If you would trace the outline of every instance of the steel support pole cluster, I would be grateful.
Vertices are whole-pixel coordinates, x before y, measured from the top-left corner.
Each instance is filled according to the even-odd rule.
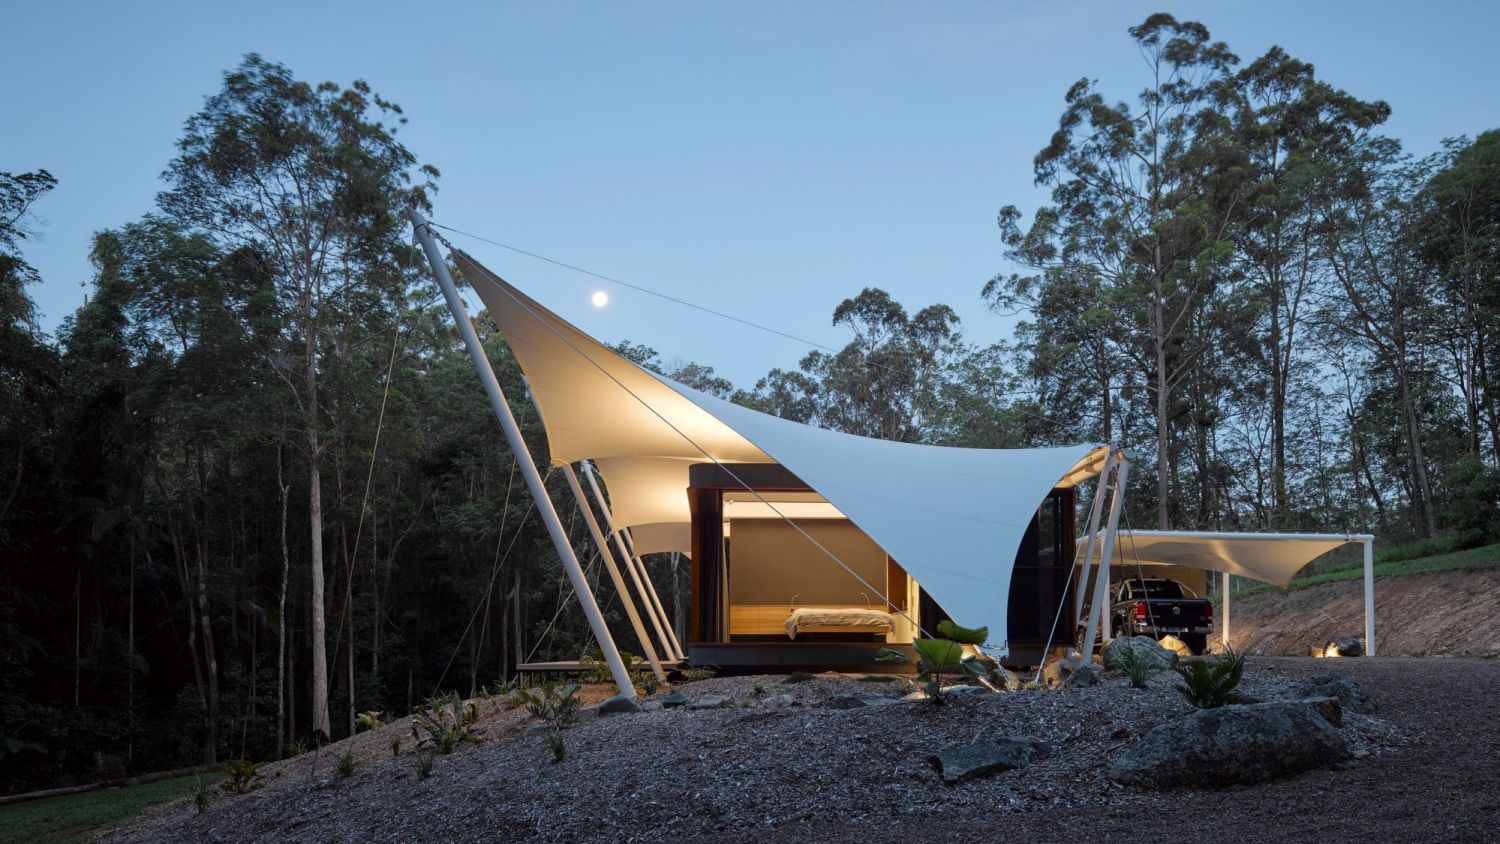
[[[672,658],[682,661],[686,658],[675,630],[660,598],[659,593],[650,577],[649,571],[641,554],[637,551],[629,528],[621,528],[620,531],[641,575],[652,605],[658,618],[660,619],[666,635],[665,648],[672,654]]]
[[[1095,647],[1096,632],[1102,629],[1104,638],[1110,637],[1110,621],[1106,608],[1110,578],[1110,563],[1117,534],[1128,477],[1130,462],[1129,456],[1123,450],[1116,452],[1112,467],[1107,463],[1101,490],[1106,485],[1110,491],[1109,515],[1102,542],[1093,595],[1083,641],[1080,649],[1085,665],[1091,660]]]
[[[1074,592],[1073,617],[1076,625],[1081,625],[1085,595],[1088,590],[1089,577],[1108,485],[1109,473],[1114,461],[1114,456],[1113,452],[1107,457],[1097,483],[1086,531],[1086,539],[1082,562]]]
[[[640,569],[644,568],[626,545],[622,533],[615,525],[611,509],[603,495],[592,465],[586,460],[583,464],[585,476],[597,504],[605,519],[605,524],[613,538],[621,558],[644,608],[648,619],[664,651],[673,654],[674,659],[682,659],[674,653],[663,626],[662,619],[657,614],[651,598],[649,587],[649,577],[644,577]]]
[[[585,497],[572,465],[563,465],[563,472],[612,581],[646,658],[658,680],[665,681],[666,677],[655,649],[647,633],[617,565],[616,560],[594,514]]]
[[[614,681],[622,696],[634,698],[635,688],[601,613],[583,571],[545,487],[544,481],[533,460],[465,308],[426,220],[414,209],[409,209],[408,216],[426,255],[492,407],[500,423],[510,449],[515,458],[586,616],[592,633],[599,644]]]

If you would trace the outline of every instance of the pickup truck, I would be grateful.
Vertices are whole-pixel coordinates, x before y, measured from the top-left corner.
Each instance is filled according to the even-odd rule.
[[[1162,578],[1138,578],[1121,581],[1112,587],[1111,618],[1113,634],[1118,637],[1131,636],[1148,636],[1156,640],[1170,634],[1183,641],[1195,655],[1206,651],[1207,638],[1213,628],[1213,606],[1210,601],[1200,598],[1180,582]]]

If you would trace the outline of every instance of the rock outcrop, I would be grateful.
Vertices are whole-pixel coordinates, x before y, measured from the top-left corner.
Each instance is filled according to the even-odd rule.
[[[1314,769],[1328,767],[1348,760],[1352,755],[1343,738],[1324,716],[1305,701],[1281,701],[1233,706],[1198,711],[1187,717],[1153,728],[1110,766],[1110,779],[1123,784],[1146,788],[1217,787],[1255,784]]]
[[[1104,664],[1106,668],[1119,668],[1126,652],[1130,652],[1136,659],[1145,660],[1152,670],[1161,671],[1168,670],[1179,662],[1179,652],[1164,647],[1155,640],[1144,636],[1118,637],[1111,641],[1104,651]]]
[[[1344,675],[1328,673],[1309,677],[1295,684],[1288,692],[1285,697],[1299,699],[1325,697],[1337,698],[1343,708],[1354,713],[1365,714],[1373,713],[1378,707],[1377,702],[1365,689],[1352,679]]]
[[[940,772],[944,783],[954,784],[970,779],[1022,767],[1040,759],[1048,758],[1053,751],[1051,746],[1039,741],[1006,737],[982,741],[950,748],[933,755],[931,759]]]

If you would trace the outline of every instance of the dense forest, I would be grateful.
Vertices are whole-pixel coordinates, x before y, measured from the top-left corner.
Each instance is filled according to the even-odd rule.
[[[277,758],[296,744],[352,732],[358,711],[403,712],[441,688],[470,693],[530,658],[575,659],[590,646],[586,626],[403,218],[406,207],[430,208],[440,174],[397,140],[403,113],[364,83],[308,85],[282,65],[249,55],[186,122],[152,214],[95,235],[89,300],[50,337],[39,329],[27,287],[40,281],[24,249],[56,180],[44,170],[0,175],[0,792],[92,776],[96,752],[120,756],[136,772],[229,758]],[[973,285],[995,313],[1025,316],[1009,342],[975,345],[945,304],[910,309],[877,288],[854,292],[831,311],[848,342],[737,388],[701,362],[670,367],[673,378],[787,418],[874,437],[985,448],[1114,441],[1137,454],[1127,522],[1138,527],[1375,531],[1383,542],[1483,543],[1500,527],[1500,131],[1455,140],[1420,158],[1380,132],[1389,106],[1351,96],[1278,47],[1246,62],[1199,25],[1156,14],[1129,32],[1146,60],[1139,78],[1079,82],[1066,92],[1057,128],[1036,127],[1035,177],[1051,200],[1029,218],[1007,204],[997,218],[1010,271]],[[546,442],[508,350],[480,313],[478,326],[541,466]],[[648,561],[670,611],[682,618],[682,567],[664,554]],[[585,560],[588,536],[560,478],[551,477],[555,497]],[[622,646],[634,645],[609,589],[599,589]],[[665,366],[653,348],[623,342],[621,350],[648,367]]]

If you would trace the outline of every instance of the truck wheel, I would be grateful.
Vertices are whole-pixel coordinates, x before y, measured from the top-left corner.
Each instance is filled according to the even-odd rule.
[[[1193,655],[1204,655],[1207,651],[1207,634],[1185,634],[1181,637],[1183,642],[1190,650]]]

